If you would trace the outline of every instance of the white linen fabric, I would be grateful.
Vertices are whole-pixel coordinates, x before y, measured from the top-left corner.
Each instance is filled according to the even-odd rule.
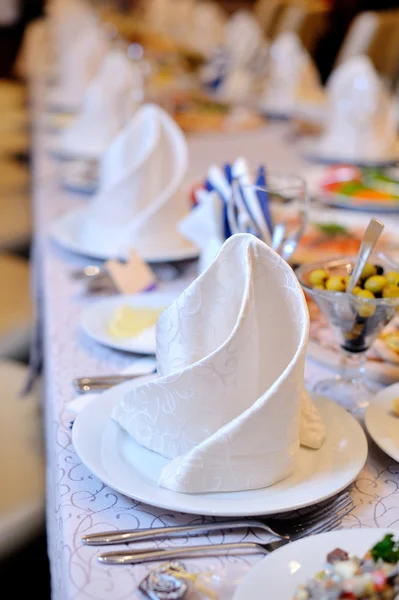
[[[113,418],[140,444],[170,459],[160,474],[159,485],[180,492],[191,493],[233,491],[262,488],[284,479],[294,472],[301,436],[303,441],[316,448],[323,444],[324,428],[314,407],[304,393],[304,365],[309,326],[309,318],[305,298],[293,271],[274,251],[250,234],[237,234],[228,239],[212,265],[189,286],[182,294],[160,317],[157,324],[157,367],[160,378],[127,392],[113,411]]]
[[[264,95],[264,108],[277,111],[291,113],[300,101],[313,100],[323,98],[323,91],[319,76],[311,57],[302,44],[298,36],[292,32],[284,32],[277,37],[270,47]]]
[[[348,160],[353,159],[370,159],[383,158],[391,152],[397,137],[397,118],[394,100],[384,87],[368,57],[364,56],[356,56],[337,67],[329,78],[327,86],[328,102],[326,128],[318,143],[318,149],[322,155],[326,154]]]
[[[108,254],[116,256],[126,252],[131,247],[144,257],[155,247],[170,246],[170,240],[174,232],[180,237],[176,230],[177,224],[189,210],[189,198],[182,186],[186,173],[188,160],[187,144],[183,133],[171,117],[157,105],[147,104],[139,108],[126,128],[119,133],[105,153],[100,165],[100,180],[98,193],[93,197],[87,210],[81,232],[81,240],[85,247],[104,251]]]
[[[81,111],[71,125],[62,132],[59,142],[62,151],[86,158],[99,159],[112,140],[129,121],[143,99],[143,88],[142,73],[138,64],[131,61],[125,53],[118,49],[112,49],[106,55],[97,74],[87,89]]]
[[[58,59],[58,85],[49,93],[49,104],[70,111],[76,112],[81,108],[86,90],[96,74],[109,48],[109,43],[106,38],[105,33],[97,23],[92,23],[84,26],[78,34],[74,33],[69,39],[68,47],[60,52]]]

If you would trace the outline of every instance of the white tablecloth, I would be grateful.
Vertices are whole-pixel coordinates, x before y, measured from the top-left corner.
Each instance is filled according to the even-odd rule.
[[[49,229],[53,218],[62,212],[85,203],[87,199],[67,194],[60,189],[57,176],[57,162],[48,155],[41,120],[43,116],[38,108],[34,106],[33,157],[33,179],[38,287],[41,296],[44,326],[45,377],[46,383],[45,416],[47,452],[47,511],[48,543],[54,600],[118,600],[138,598],[137,586],[148,570],[149,566],[107,567],[98,563],[95,556],[102,550],[82,545],[80,538],[82,534],[98,530],[146,527],[198,521],[201,517],[179,514],[145,505],[122,496],[103,484],[82,465],[71,442],[71,422],[73,418],[67,407],[74,394],[71,382],[73,378],[84,375],[114,373],[127,366],[131,358],[92,342],[78,328],[80,314],[90,303],[98,300],[97,296],[88,297],[83,294],[81,284],[71,279],[70,271],[89,262],[56,247],[49,238]],[[271,169],[295,173],[301,172],[304,166],[289,135],[287,125],[271,124],[261,132],[235,135],[228,138],[213,136],[190,139],[190,177],[203,176],[210,161],[223,162],[244,154],[253,165],[263,161]],[[345,521],[346,527],[395,527],[399,517],[399,466],[370,443],[370,454],[366,466],[352,487],[356,510]],[[184,560],[191,569],[213,572],[212,586],[222,600],[228,600],[242,577],[261,556]],[[324,376],[326,371],[309,361],[305,375],[309,384]],[[221,541],[222,534],[215,534],[205,540]],[[241,534],[224,536],[236,540]],[[33,92],[34,100],[41,95]],[[170,285],[184,285],[179,282]]]

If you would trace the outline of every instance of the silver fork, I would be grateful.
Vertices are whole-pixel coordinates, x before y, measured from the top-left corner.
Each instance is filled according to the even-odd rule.
[[[206,555],[227,555],[231,553],[240,554],[268,554],[281,547],[291,542],[302,538],[306,536],[320,533],[330,531],[340,526],[343,518],[353,510],[354,506],[351,502],[345,509],[341,509],[333,515],[327,515],[325,518],[308,528],[304,527],[301,531],[289,535],[277,541],[265,543],[255,542],[242,542],[188,546],[158,549],[144,549],[125,551],[119,551],[103,553],[98,556],[98,561],[107,565],[111,565],[122,564],[120,565],[133,564],[189,557],[198,557]]]
[[[250,519],[235,519],[197,524],[182,525],[134,530],[111,531],[89,534],[82,537],[82,541],[89,545],[107,545],[143,541],[143,540],[164,538],[170,535],[180,537],[188,534],[194,536],[205,532],[244,529],[257,529],[262,530],[278,538],[288,538],[292,535],[300,533],[305,529],[310,531],[312,527],[316,527],[321,520],[327,517],[332,510],[341,511],[352,505],[352,500],[348,492],[344,492],[328,503],[324,503],[313,510],[304,514],[289,515],[281,517],[272,517],[266,521]]]

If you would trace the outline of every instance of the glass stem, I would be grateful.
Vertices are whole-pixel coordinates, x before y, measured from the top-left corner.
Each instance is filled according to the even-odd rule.
[[[341,349],[340,368],[340,378],[346,382],[359,383],[363,381],[366,369],[366,352],[351,353]]]

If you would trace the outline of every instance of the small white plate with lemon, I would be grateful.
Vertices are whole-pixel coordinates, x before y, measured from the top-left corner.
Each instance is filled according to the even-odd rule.
[[[155,334],[155,326],[159,316],[175,299],[175,295],[157,292],[148,292],[131,296],[127,295],[119,295],[102,300],[92,305],[82,314],[80,324],[83,330],[89,337],[106,346],[123,351],[138,354],[155,354],[156,349]]]

